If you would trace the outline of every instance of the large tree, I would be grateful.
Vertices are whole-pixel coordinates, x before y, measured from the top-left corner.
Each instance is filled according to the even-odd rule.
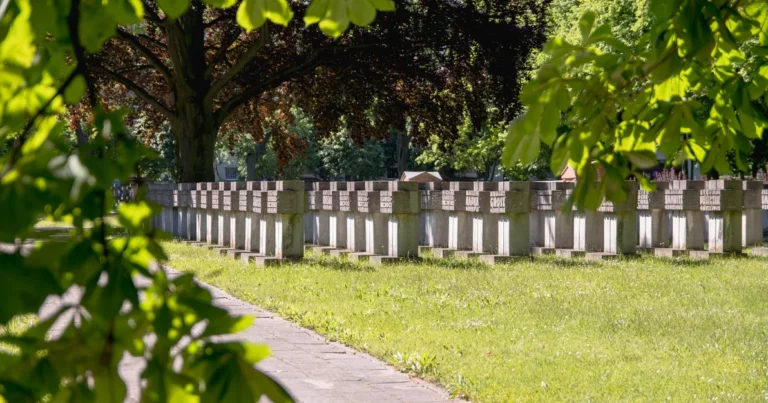
[[[467,110],[480,123],[488,101],[501,106],[509,116],[515,109],[520,78],[527,55],[543,41],[543,6],[538,2],[512,2],[504,0],[455,2],[424,0],[417,3],[398,1],[396,12],[381,14],[370,28],[354,28],[335,40],[303,25],[297,17],[283,26],[267,24],[249,33],[235,23],[242,16],[233,9],[215,10],[196,0],[175,20],[163,14],[152,1],[146,0],[144,22],[118,28],[118,36],[106,42],[104,49],[88,58],[88,73],[101,101],[151,111],[159,119],[169,120],[176,146],[181,181],[212,181],[215,142],[222,127],[231,125],[254,134],[259,139],[264,112],[260,105],[277,97],[288,97],[311,113],[323,134],[335,130],[343,114],[348,125],[361,124],[374,129],[403,128],[406,117],[431,134],[452,134]],[[298,18],[314,14],[303,2],[295,1],[291,5]],[[376,125],[370,126],[372,116]]]

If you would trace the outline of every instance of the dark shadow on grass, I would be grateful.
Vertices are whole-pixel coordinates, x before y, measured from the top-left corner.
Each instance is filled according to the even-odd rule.
[[[486,270],[493,267],[490,265],[484,264],[478,260],[474,259],[464,259],[448,258],[444,259],[436,258],[424,258],[421,263],[438,267],[455,270]]]
[[[319,258],[315,256],[310,257],[305,257],[303,261],[288,263],[292,265],[302,265],[307,264],[319,266],[323,268],[339,271],[364,272],[371,272],[376,271],[376,268],[372,265],[366,262],[355,262],[343,259],[327,258]]]

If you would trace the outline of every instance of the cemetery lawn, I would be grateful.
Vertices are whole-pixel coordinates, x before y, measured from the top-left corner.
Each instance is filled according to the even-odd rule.
[[[201,280],[331,338],[373,355],[401,369],[440,384],[456,395],[482,402],[587,400],[611,401],[761,400],[768,398],[768,260],[745,257],[702,262],[657,260],[652,258],[596,263],[543,259],[495,267],[470,262],[434,260],[382,267],[355,264],[314,256],[302,263],[262,268],[218,256],[211,251],[166,241],[171,268],[193,273]]]

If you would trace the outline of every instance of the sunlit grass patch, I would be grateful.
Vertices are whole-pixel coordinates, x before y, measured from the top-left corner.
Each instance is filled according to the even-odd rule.
[[[439,382],[453,393],[476,401],[643,400],[765,399],[768,382],[768,261],[752,258],[715,259],[709,262],[649,258],[598,263],[550,258],[499,266],[488,266],[469,261],[443,261],[428,259],[420,263],[378,267],[313,256],[301,263],[261,268],[219,256],[207,250],[175,243],[165,243],[174,268],[195,273],[200,279],[334,339],[368,352],[408,372]]]

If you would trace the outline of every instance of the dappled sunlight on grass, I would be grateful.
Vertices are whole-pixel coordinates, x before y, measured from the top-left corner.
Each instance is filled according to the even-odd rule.
[[[709,262],[645,258],[604,262],[566,261],[551,257],[499,266],[487,266],[476,262],[427,259],[421,262],[379,267],[312,256],[304,262],[261,268],[218,256],[211,251],[175,243],[166,243],[172,268],[193,272],[202,280],[334,339],[368,352],[404,370],[441,383],[453,393],[478,401],[635,400],[764,399],[768,373],[768,262],[753,258],[714,259]]]

